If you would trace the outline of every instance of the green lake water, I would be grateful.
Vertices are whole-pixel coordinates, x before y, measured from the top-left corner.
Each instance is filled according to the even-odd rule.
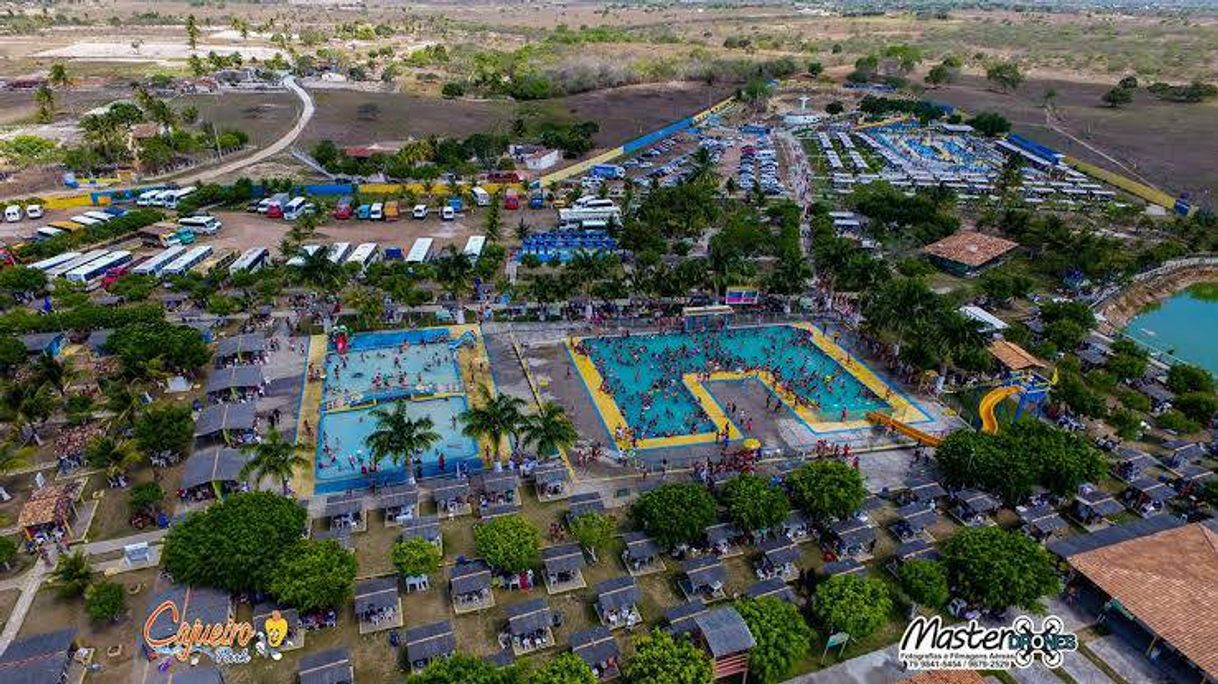
[[[1152,307],[1145,310],[1129,322],[1125,330],[1126,334],[1156,350],[1169,352],[1181,360],[1202,366],[1218,377],[1218,283],[1204,283],[1186,289]]]

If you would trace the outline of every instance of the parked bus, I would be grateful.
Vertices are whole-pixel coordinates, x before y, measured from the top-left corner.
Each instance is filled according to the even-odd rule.
[[[462,253],[472,262],[476,262],[483,250],[487,239],[485,235],[474,235],[469,237]]]
[[[92,211],[88,211],[83,214],[84,216],[92,218],[105,223],[114,219],[115,215],[103,211],[93,210]]]
[[[405,259],[405,263],[424,263],[432,257],[433,239],[429,237],[421,237],[415,241]]]
[[[368,267],[380,259],[381,256],[379,252],[377,243],[368,242],[358,245],[345,260],[344,265],[354,263],[359,265],[361,273],[365,271]]]
[[[186,251],[186,247],[179,245],[173,245],[137,265],[132,269],[132,273],[136,275],[146,275],[159,276],[164,268],[181,256]]]
[[[96,249],[80,255],[71,261],[65,262],[47,270],[46,274],[48,278],[60,277],[68,272],[85,265],[108,254],[110,250],[102,249]]]
[[[40,242],[65,234],[61,229],[45,226],[36,230],[32,237],[34,242]]]
[[[237,273],[247,271],[256,271],[262,268],[267,262],[269,258],[269,250],[264,247],[253,247],[246,250],[229,268],[229,273]]]
[[[209,258],[214,250],[210,245],[201,245],[189,249],[163,268],[161,275],[166,276],[180,275],[186,273]]]
[[[181,200],[192,193],[196,190],[196,186],[187,186],[189,187],[168,191],[168,193],[164,198],[164,207],[176,210]]]
[[[95,289],[106,274],[112,269],[131,262],[132,258],[131,252],[124,250],[117,250],[66,273],[64,278],[71,283],[83,285],[88,289]]]
[[[136,205],[141,207],[152,206],[156,199],[164,191],[161,189],[151,189],[143,192],[139,194],[136,201]]]
[[[295,221],[306,213],[315,210],[315,206],[302,196],[297,196],[290,200],[284,208],[283,213],[283,218],[288,221]]]
[[[73,222],[85,227],[97,225],[103,223],[102,221],[83,215],[78,215],[70,217],[69,221]]]
[[[179,219],[178,225],[185,228],[189,228],[194,232],[208,235],[217,233],[222,227],[222,223],[217,217],[209,215],[203,216],[192,216]]]
[[[80,252],[67,252],[30,264],[29,268],[45,272],[55,267],[68,262],[80,256]]]
[[[78,232],[84,228],[81,224],[70,221],[60,220],[62,221],[55,221],[48,224],[48,226],[72,233]]]
[[[317,253],[317,251],[321,249],[321,245],[305,245],[300,248],[300,251],[304,254],[298,254],[290,259],[288,259],[288,266],[299,268],[305,264],[305,255],[312,256]]]
[[[351,249],[351,244],[348,242],[339,242],[333,244],[330,249],[328,255],[329,260],[333,263],[341,264]]]
[[[200,276],[210,276],[229,268],[235,261],[238,257],[238,252],[233,249],[225,249],[212,255],[212,256],[189,270],[194,273]]]

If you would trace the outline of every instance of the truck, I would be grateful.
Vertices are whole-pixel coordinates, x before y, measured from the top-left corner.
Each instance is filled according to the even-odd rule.
[[[504,208],[508,210],[518,210],[520,207],[520,202],[519,197],[516,191],[512,189],[508,189],[504,196]]]
[[[612,180],[621,179],[625,177],[625,170],[622,166],[610,164],[596,164],[591,167],[589,174],[594,177],[603,179]]]
[[[474,199],[474,203],[478,206],[489,206],[491,199],[491,195],[483,188],[476,186],[471,190]]]
[[[458,196],[452,196],[447,199],[447,206],[455,212],[459,212],[463,211],[464,206],[462,198]]]
[[[395,200],[392,200],[385,203],[383,210],[385,220],[390,221],[397,221],[400,217],[400,206],[399,202]]]
[[[333,215],[335,219],[342,220],[351,219],[354,213],[352,196],[344,196],[338,200]]]

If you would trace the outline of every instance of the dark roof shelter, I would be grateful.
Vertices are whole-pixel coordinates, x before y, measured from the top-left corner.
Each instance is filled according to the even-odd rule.
[[[237,449],[225,448],[217,448],[193,454],[185,461],[180,486],[184,490],[216,482],[240,481],[240,472],[249,460],[249,456]]]
[[[598,625],[572,634],[570,638],[571,651],[595,671],[601,669],[603,664],[615,663],[619,656],[619,649],[608,627]]]
[[[266,337],[260,334],[252,333],[251,334],[239,335],[222,339],[217,344],[215,355],[216,362],[222,362],[230,358],[245,354],[260,353],[266,351]]]
[[[349,649],[339,648],[305,655],[301,657],[297,671],[300,684],[354,684],[354,674]]]
[[[508,620],[508,630],[512,635],[522,637],[549,627],[551,622],[551,615],[550,610],[544,599],[538,598],[509,605],[506,609]]]
[[[74,641],[77,631],[73,628],[29,636],[11,642],[0,658],[0,681],[9,684],[59,684],[63,681],[75,650]]]
[[[250,403],[239,404],[217,404],[203,408],[196,421],[194,437],[209,437],[228,430],[253,430],[256,422],[256,409],[254,404]]]
[[[597,596],[596,602],[602,613],[612,610],[621,610],[638,604],[641,600],[641,594],[633,577],[627,576],[620,576],[603,581],[598,584],[595,589]]]
[[[456,642],[451,622],[447,620],[405,630],[405,647],[407,658],[413,667],[420,663],[424,664],[438,658],[445,658],[456,652]]]
[[[755,640],[743,618],[731,607],[721,607],[694,617],[694,621],[711,656],[716,659],[726,656],[746,652],[756,645]]]
[[[209,377],[206,387],[206,393],[210,394],[227,391],[233,389],[244,389],[261,387],[265,381],[261,367],[256,365],[243,365],[214,370]]]

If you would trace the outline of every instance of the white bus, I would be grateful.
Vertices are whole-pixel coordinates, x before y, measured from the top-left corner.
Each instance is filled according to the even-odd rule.
[[[101,224],[103,221],[84,215],[79,215],[68,218],[68,220],[86,227]]]
[[[55,267],[66,263],[80,256],[80,252],[67,252],[33,263],[28,267],[41,271],[46,272]]]
[[[106,255],[111,250],[101,249],[96,249],[80,255],[70,261],[64,262],[46,271],[46,275],[50,278],[62,276],[68,272],[87,264]]]
[[[139,264],[132,269],[132,273],[136,275],[147,275],[158,276],[166,267],[180,256],[186,251],[186,247],[181,245],[175,245],[169,247]]]
[[[415,241],[405,259],[405,263],[424,263],[432,257],[433,239],[429,237],[421,237]]]
[[[207,259],[211,254],[213,250],[212,246],[205,245],[193,247],[163,268],[162,275],[167,276],[184,274]]]
[[[196,186],[188,186],[188,187],[170,191],[164,202],[164,207],[171,209],[177,209],[179,202],[196,190]]]
[[[297,196],[292,199],[284,206],[283,213],[283,218],[288,221],[295,221],[308,211],[312,206],[304,196]]]
[[[491,195],[483,188],[476,186],[471,189],[471,192],[477,206],[488,206],[491,201]]]
[[[474,235],[469,237],[462,253],[472,262],[476,262],[483,250],[487,239],[485,235]]]
[[[156,200],[163,191],[158,189],[159,190],[151,190],[145,191],[139,194],[136,201],[136,206],[152,206]]]
[[[359,265],[362,273],[365,270],[372,264],[377,262],[381,258],[377,243],[368,242],[358,245],[345,260],[345,264],[350,264],[354,263]]]
[[[179,226],[190,228],[194,233],[211,235],[217,232],[222,228],[222,222],[215,216],[205,215],[207,216],[195,216],[183,218],[178,221]]]
[[[321,245],[312,244],[308,245],[303,245],[300,251],[304,253],[293,257],[286,262],[286,266],[297,267],[302,267],[305,263],[305,256],[311,256],[310,257],[322,249]]]
[[[55,227],[45,226],[36,230],[32,237],[35,242],[44,241],[58,236],[64,234],[64,230]]]
[[[112,269],[132,262],[132,253],[123,249],[112,252],[101,258],[68,272],[65,277],[68,282],[85,285],[87,289],[92,289],[98,286],[102,278]]]
[[[107,223],[115,218],[114,215],[103,211],[94,210],[83,213],[83,215],[97,220],[103,223]]]
[[[351,249],[351,244],[348,242],[339,242],[333,244],[330,249],[328,254],[328,258],[332,263],[341,264]]]
[[[229,273],[237,273],[245,271],[257,271],[265,265],[269,257],[269,250],[264,247],[252,247],[243,252],[229,267]]]

